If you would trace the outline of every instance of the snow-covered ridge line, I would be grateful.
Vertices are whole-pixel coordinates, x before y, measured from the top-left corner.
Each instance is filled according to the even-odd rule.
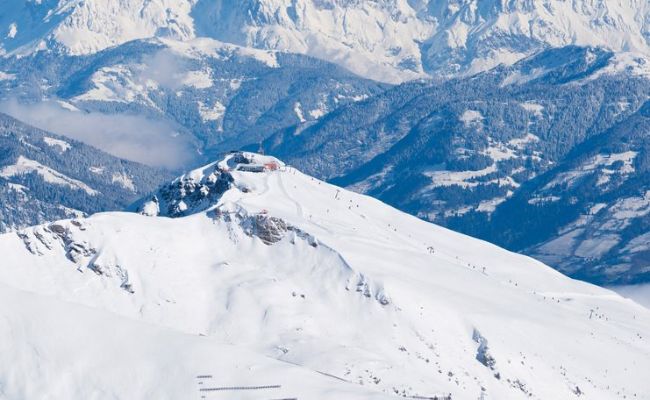
[[[380,2],[329,0],[301,0],[291,3],[273,0],[228,1],[158,0],[121,0],[118,6],[110,6],[98,0],[64,0],[55,5],[50,2],[18,2],[7,9],[0,19],[0,53],[23,55],[46,49],[57,49],[72,55],[89,54],[134,40],[156,37],[187,42],[198,37],[209,37],[251,48],[307,54],[339,64],[362,76],[382,81],[397,82],[424,77],[428,74],[471,74],[492,68],[500,64],[511,64],[546,47],[560,47],[568,45],[599,46],[618,52],[650,53],[648,37],[650,7],[645,0],[601,1],[517,1],[482,3],[477,0],[459,1],[422,0],[417,2],[390,0]]]
[[[155,194],[158,201],[147,199],[134,207],[144,213],[102,213],[88,218],[56,222],[0,236],[0,254],[10,254],[0,267],[0,284],[102,309],[191,337],[204,334],[214,343],[231,345],[332,377],[324,386],[330,390],[358,389],[355,399],[450,396],[454,399],[501,398],[516,399],[577,398],[618,399],[622,394],[633,399],[650,391],[645,375],[650,361],[650,311],[607,290],[570,279],[536,261],[416,219],[371,198],[341,189],[303,174],[272,157],[249,153],[231,153],[222,159],[181,176]],[[103,374],[93,380],[84,380],[74,384],[91,391],[106,387],[111,381]],[[185,382],[173,381],[174,391],[189,387]],[[23,358],[11,364],[22,368]],[[54,377],[63,372],[47,369]]]

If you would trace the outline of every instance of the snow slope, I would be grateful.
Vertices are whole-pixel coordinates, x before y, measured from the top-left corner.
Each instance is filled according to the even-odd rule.
[[[104,389],[113,382],[132,393],[159,393],[158,384],[176,394],[191,385],[190,378],[158,378],[179,370],[188,375],[208,373],[223,377],[219,384],[279,381],[297,398],[375,398],[403,396],[450,396],[454,399],[605,399],[644,398],[650,391],[650,384],[645,378],[650,362],[650,311],[610,291],[570,279],[536,261],[416,219],[374,200],[313,179],[271,157],[248,153],[237,153],[184,175],[134,207],[146,213],[103,213],[84,219],[62,221],[0,236],[0,254],[10,255],[0,265],[0,296],[11,297],[16,310],[0,305],[0,315],[9,315],[9,328],[0,329],[3,346],[26,346],[34,350],[23,356],[19,350],[0,353],[14,368],[0,368],[0,383],[8,399],[23,399],[30,377],[12,371],[39,371],[48,378],[45,388],[63,379],[66,398],[111,397]],[[145,363],[144,379],[130,380],[119,364]],[[82,341],[78,329],[89,324],[94,341]],[[65,339],[56,343],[38,333],[52,330]],[[60,350],[72,342],[81,350],[71,356]],[[223,352],[240,367],[214,359]],[[103,371],[81,380],[82,369]],[[75,376],[59,365],[79,366]],[[120,338],[133,336],[117,351]],[[61,305],[60,300],[91,307]],[[338,379],[317,379],[313,372]],[[250,364],[259,366],[250,380]],[[171,353],[154,350],[169,346]],[[51,316],[62,314],[60,322]]]
[[[245,46],[306,54],[337,63],[362,76],[383,81],[398,82],[433,74],[471,73],[489,69],[499,64],[509,64],[547,47],[559,47],[574,44],[585,46],[602,46],[615,51],[650,54],[650,7],[646,0],[587,0],[571,1],[545,0],[537,1],[419,0],[415,1],[395,0],[370,1],[326,0],[124,0],[109,2],[94,0],[12,1],[0,16],[0,51],[11,54],[24,54],[51,47],[75,55],[92,53],[133,40],[154,37],[164,37],[185,40],[199,36],[210,37]]]
[[[0,376],[7,378],[0,387],[2,399],[105,399],[191,399],[210,394],[199,390],[228,386],[244,387],[257,386],[281,386],[277,388],[235,392],[240,400],[259,399],[262,395],[325,399],[358,398],[381,400],[389,398],[362,387],[338,382],[334,379],[250,352],[245,349],[217,343],[210,338],[182,334],[171,330],[123,318],[109,313],[0,285],[0,317],[3,321],[0,331]],[[224,397],[214,395],[209,398],[219,399]],[[21,367],[16,369],[16,359]]]

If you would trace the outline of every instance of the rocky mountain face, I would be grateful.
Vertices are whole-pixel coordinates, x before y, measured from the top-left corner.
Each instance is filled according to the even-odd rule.
[[[11,400],[30,397],[39,389],[70,399],[87,398],[86,393],[110,393],[110,397],[153,396],[183,398],[204,388],[225,395],[242,393],[242,398],[272,397],[382,399],[410,397],[467,400],[491,398],[525,399],[640,398],[650,390],[645,375],[650,363],[650,311],[603,288],[573,280],[532,259],[419,220],[373,199],[314,179],[272,157],[249,153],[230,153],[222,159],[182,175],[139,203],[135,213],[104,213],[85,218],[68,219],[0,235],[0,298],[14,301],[0,301],[0,316],[12,329],[0,329],[0,376],[4,396]],[[106,372],[85,380],[88,368],[105,366]]]
[[[119,159],[76,141],[33,128],[5,115],[0,114],[0,229],[3,232],[58,219],[76,217],[107,210],[120,210],[138,198],[150,192],[169,176],[168,172]]]
[[[122,0],[108,4],[97,0],[46,0],[14,2],[0,14],[1,48],[7,54],[28,54],[47,48],[74,55],[90,54],[137,39],[164,37],[185,41],[196,37],[208,37],[248,47],[310,55],[337,63],[362,76],[383,81],[398,82],[429,75],[450,75],[476,73],[503,63],[509,64],[548,47],[560,47],[568,45],[602,46],[611,50],[650,53],[650,7],[645,0],[626,0],[615,2],[600,0],[561,1],[549,0],[542,1],[414,0],[351,1],[347,0],[153,0]]]
[[[602,46],[617,51],[636,51],[648,54],[650,33],[650,8],[644,0],[634,0],[615,3],[604,1],[514,1],[440,0],[364,2],[360,1],[275,1],[257,0],[241,2],[224,0],[210,3],[207,22],[199,19],[200,31],[235,43],[262,48],[273,48],[328,57],[344,54],[343,66],[368,77],[364,59],[381,66],[383,70],[375,70],[372,77],[403,80],[417,76],[469,74],[482,71],[503,63],[509,64],[548,47],[562,47],[567,45]]]

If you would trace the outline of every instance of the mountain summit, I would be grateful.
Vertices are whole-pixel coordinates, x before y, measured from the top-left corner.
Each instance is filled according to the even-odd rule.
[[[412,0],[353,1],[347,0],[121,0],[117,4],[93,0],[46,0],[14,2],[0,16],[0,27],[7,27],[0,34],[0,49],[7,53],[26,53],[46,49],[58,49],[67,54],[89,54],[136,39],[163,37],[185,40],[199,36],[210,37],[244,46],[306,54],[335,62],[362,76],[384,81],[397,82],[425,76],[475,73],[503,63],[509,64],[545,48],[570,45],[599,46],[618,51],[650,54],[650,7],[646,0],[544,1]]]
[[[133,207],[142,213],[103,213],[88,218],[61,221],[0,236],[0,253],[5,255],[0,273],[0,298],[22,298],[19,308],[0,306],[0,318],[11,321],[11,329],[0,329],[0,367],[3,394],[9,399],[31,398],[41,384],[53,397],[86,398],[88,393],[107,393],[116,398],[188,398],[199,389],[240,391],[243,397],[267,390],[270,396],[324,399],[388,399],[398,397],[472,399],[599,399],[640,398],[650,391],[645,375],[650,365],[650,311],[609,291],[570,279],[536,261],[416,219],[378,201],[314,179],[273,158],[253,153],[231,153],[221,160],[184,175]],[[109,371],[83,380],[99,363],[110,364]],[[45,340],[42,331],[54,332],[57,341]]]

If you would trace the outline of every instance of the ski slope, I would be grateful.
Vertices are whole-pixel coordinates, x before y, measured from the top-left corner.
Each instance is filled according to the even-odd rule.
[[[258,399],[267,396],[334,399],[349,398],[389,399],[357,385],[334,383],[332,378],[254,353],[242,348],[216,343],[210,338],[188,335],[47,297],[24,292],[0,285],[0,317],[3,321],[0,331],[0,374],[3,378],[0,388],[0,398],[19,399],[151,399],[192,399],[210,395],[209,389],[231,387],[243,389],[222,392],[236,395],[238,399]],[[225,398],[213,394],[214,399]]]
[[[650,311],[610,291],[568,278],[534,260],[424,222],[377,201],[316,180],[271,157],[238,152],[178,178],[135,207],[143,213],[103,213],[84,219],[62,221],[0,236],[0,297],[0,318],[10,321],[0,329],[0,366],[0,392],[8,399],[39,398],[39,393],[49,391],[56,398],[191,398],[198,393],[195,374],[214,374],[222,386],[281,382],[288,398],[335,399],[431,398],[449,396],[454,399],[598,399],[647,398],[650,390],[647,373],[650,362]],[[232,398],[223,393],[209,392],[206,399]],[[133,379],[133,371],[142,371],[142,379]],[[245,398],[266,398],[249,392]]]

